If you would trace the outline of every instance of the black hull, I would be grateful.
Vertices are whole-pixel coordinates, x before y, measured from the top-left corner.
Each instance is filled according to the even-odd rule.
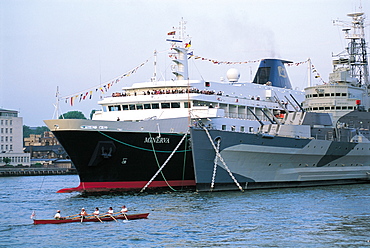
[[[145,186],[169,157],[185,134],[161,134],[159,138],[157,133],[134,132],[114,131],[100,131],[96,130],[92,131],[59,130],[53,132],[70,157],[78,172],[81,184],[76,188],[71,188],[63,189],[57,192],[70,192],[74,191],[89,192],[114,191],[137,191]],[[188,138],[187,136],[162,170],[148,187],[149,189],[158,188],[180,188],[195,187],[195,182],[192,157]]]

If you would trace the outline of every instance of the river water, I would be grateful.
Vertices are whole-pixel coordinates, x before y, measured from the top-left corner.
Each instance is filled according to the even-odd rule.
[[[0,247],[163,247],[370,247],[370,184],[337,186],[247,191],[243,193],[239,192],[215,192],[211,193],[179,192],[172,192],[153,194],[124,194],[88,196],[77,193],[67,194],[54,193],[61,188],[78,186],[79,180],[77,175],[67,176],[46,176],[4,177],[0,178],[0,190],[1,194],[0,205],[1,216],[0,223]],[[33,210],[37,218],[41,219],[52,218],[58,208],[65,215],[77,214],[83,206],[90,213],[98,206],[102,213],[112,206],[117,212],[123,204],[127,206],[130,213],[150,212],[148,219],[126,221],[97,223],[70,223],[54,225],[33,225],[30,216]]]

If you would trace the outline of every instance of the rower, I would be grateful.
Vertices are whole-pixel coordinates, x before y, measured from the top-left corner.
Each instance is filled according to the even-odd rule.
[[[109,207],[109,209],[107,213],[109,215],[113,215],[114,212],[112,207]]]
[[[54,219],[60,220],[58,219],[65,219],[61,217],[60,210],[57,210],[57,212],[54,216]]]
[[[125,205],[123,205],[121,211],[119,211],[123,214],[125,214],[129,211],[128,210]]]
[[[84,217],[88,215],[84,208],[82,208],[80,213],[81,219],[86,218]]]
[[[99,214],[99,209],[100,208],[96,207],[94,213],[93,211],[94,216],[98,216]]]

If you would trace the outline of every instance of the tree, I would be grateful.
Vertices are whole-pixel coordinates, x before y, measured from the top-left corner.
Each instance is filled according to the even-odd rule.
[[[38,127],[32,127],[32,128],[28,126],[24,125],[23,126],[23,138],[28,137],[30,137],[31,134],[41,135],[44,134],[45,131],[50,131],[48,127],[44,126]]]
[[[86,118],[82,112],[80,111],[70,111],[66,113],[65,113],[60,116],[59,115],[59,119],[86,119]]]
[[[90,118],[91,120],[93,116],[96,111],[100,111],[98,110],[92,110],[90,114]]]
[[[11,161],[11,159],[7,157],[3,157],[3,163],[4,161],[5,165],[9,165]]]

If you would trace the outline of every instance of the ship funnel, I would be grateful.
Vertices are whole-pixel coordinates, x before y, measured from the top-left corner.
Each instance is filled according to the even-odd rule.
[[[273,86],[283,88],[292,89],[292,87],[286,70],[284,64],[287,63],[291,63],[293,62],[277,59],[265,59],[260,62],[260,64],[258,70],[254,78],[253,83]]]

